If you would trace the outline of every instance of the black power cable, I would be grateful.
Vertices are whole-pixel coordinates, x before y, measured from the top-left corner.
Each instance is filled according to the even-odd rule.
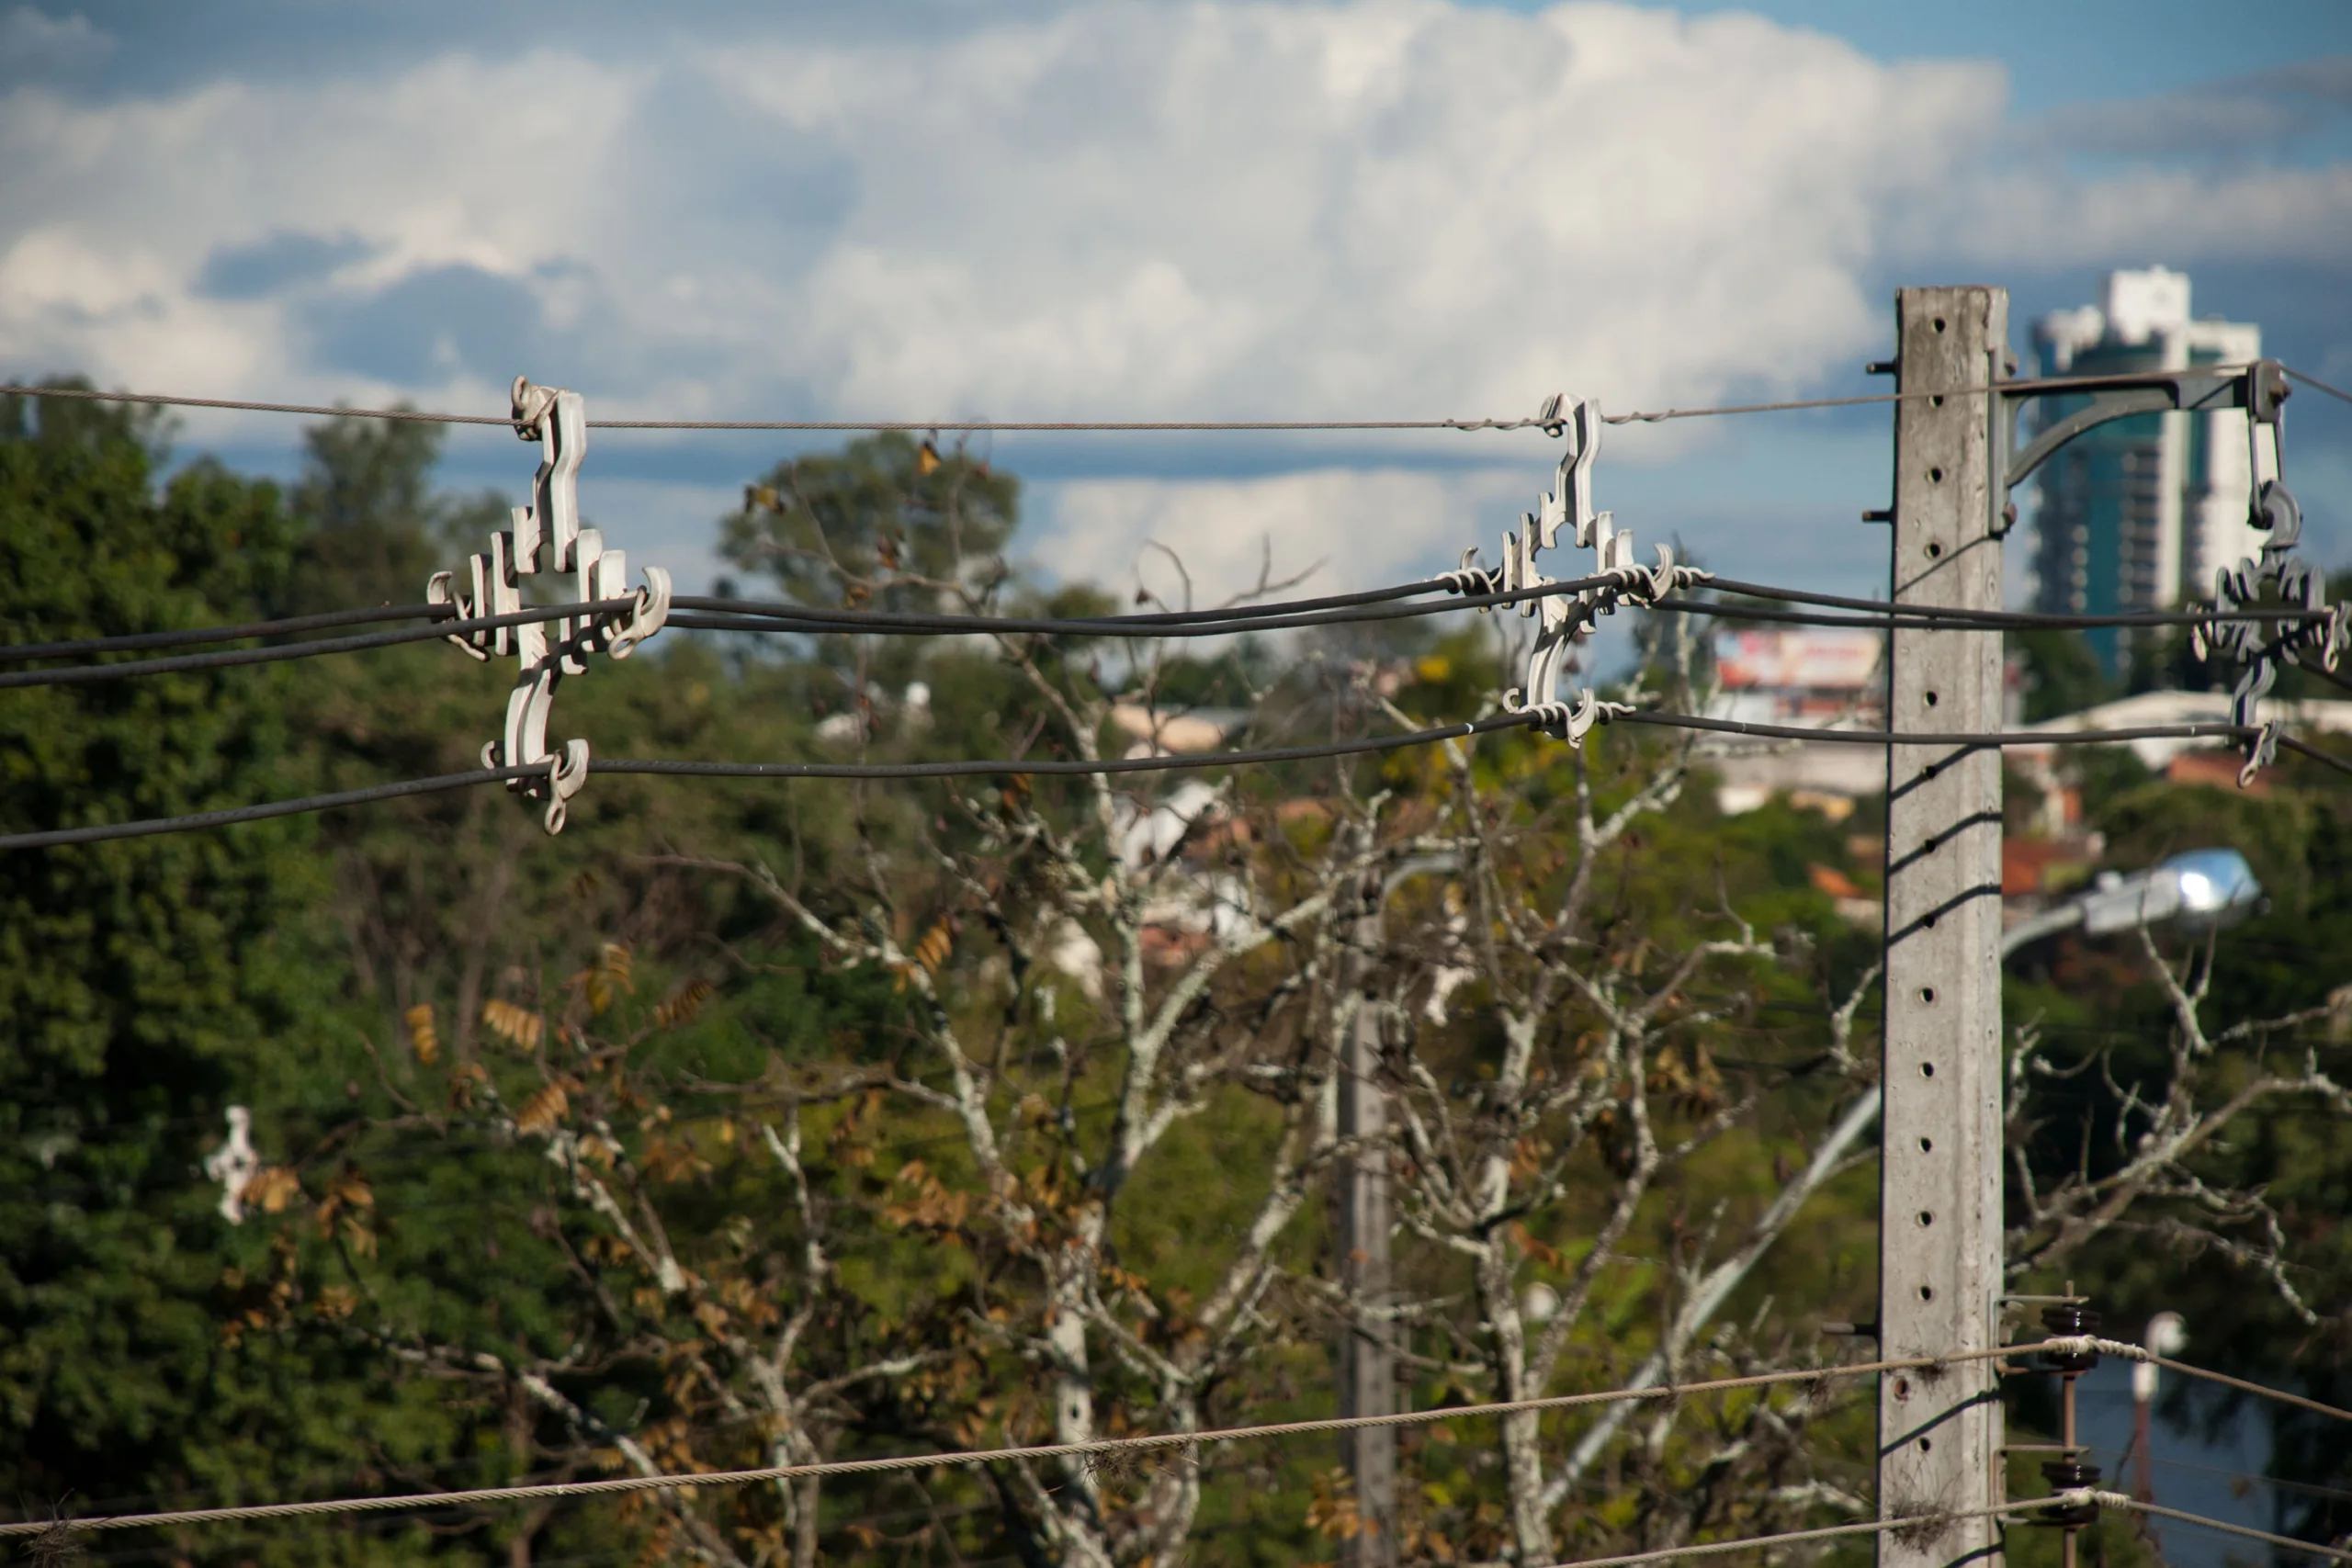
[[[1962,621],[2003,627],[2082,629],[2112,626],[2191,625],[2225,620],[2326,621],[2333,612],[2281,606],[2274,609],[2151,611],[2093,615],[1970,609],[1833,595],[1713,577],[1705,585],[1717,591],[1763,599],[1949,622]],[[1661,600],[1658,607],[1767,616],[1758,612],[1703,601]]]
[[[616,614],[635,609],[639,602],[633,596],[564,606],[537,607],[470,620],[443,619],[428,626],[269,647],[228,649],[146,660],[0,673],[0,689],[75,684],[308,658],[428,640],[445,637],[555,620],[583,615]],[[0,649],[0,657],[13,656],[15,650]]]
[[[981,776],[1104,774],[1205,769],[1230,765],[1302,761],[1380,752],[1526,726],[1526,716],[1514,715],[1362,740],[1233,751],[1086,761],[1081,759],[986,760],[912,763],[736,763],[680,761],[591,760],[591,773],[712,777],[891,780]],[[243,807],[138,822],[0,835],[0,851],[52,847],[220,826],[548,774],[546,763],[536,767],[488,769]]]
[[[1492,609],[1617,585],[1614,576],[1596,575],[1504,592],[1462,593],[1460,577],[1442,577],[1363,592],[1220,609],[1092,617],[1027,617],[847,610],[776,602],[702,596],[677,596],[670,621],[682,628],[800,634],[869,633],[925,635],[1029,634],[1100,637],[1214,637],[1300,626],[1410,618],[1469,609]],[[430,639],[435,637],[630,608],[633,599],[539,608],[459,622],[449,605],[390,605],[213,627],[0,647],[0,662],[16,662],[285,635],[341,626],[420,619],[437,623],[430,627],[163,660],[0,674],[0,688],[72,683],[312,657]],[[2210,623],[2222,620],[2321,621],[2331,612],[2278,608],[2080,615],[1950,608],[1809,592],[1713,578],[1709,587],[1750,597],[1869,612],[1863,616],[1827,616],[1678,596],[1657,600],[1655,609],[1793,624],[1887,629],[1957,624],[1984,627],[2086,627]],[[1441,592],[1451,596],[1408,606],[1394,602]]]
[[[670,622],[684,628],[810,634],[873,632],[903,635],[1058,635],[1087,638],[1175,638],[1216,637],[1318,625],[1360,624],[1500,607],[1616,585],[1615,577],[1597,576],[1544,584],[1507,592],[1472,594],[1408,604],[1370,604],[1362,607],[1294,611],[1287,605],[1269,605],[1261,612],[1193,613],[1182,621],[1155,616],[1079,618],[1023,617],[889,612],[851,612],[764,604],[754,610],[737,608],[717,614],[697,613],[721,605],[742,605],[744,602],[688,597],[674,600]],[[1442,579],[1434,584],[1382,592],[1381,598],[1399,598],[1445,586]]]
[[[522,778],[546,776],[545,766],[529,768],[487,769],[401,782],[284,801],[136,822],[98,825],[0,836],[0,850],[33,849],[102,841],[216,827],[366,804],[411,795],[440,792]]]
[[[79,657],[284,635],[345,626],[419,619],[455,619],[455,606],[417,604],[399,605],[390,604],[230,626],[96,637],[49,643],[0,646],[0,661],[27,661],[54,658]]]
[[[1365,739],[1231,751],[1114,759],[973,760],[908,763],[720,762],[660,760],[590,761],[591,773],[722,778],[808,778],[882,781],[952,777],[1113,774],[1197,770],[1372,754],[1522,728],[1532,722],[1528,715],[1505,716]],[[1966,749],[2109,743],[2156,739],[2246,739],[2259,731],[2223,723],[2139,727],[2109,730],[2030,731],[1930,735],[1782,726],[1637,711],[1612,715],[1613,721],[1753,737],[1848,744],[1919,746]],[[0,851],[40,848],[172,832],[316,811],[545,774],[543,767],[489,769],[226,810],[143,821],[0,836]],[[2352,775],[2352,762],[2281,734],[2280,747]]]
[[[0,662],[19,662],[281,636],[345,626],[413,620],[455,620],[457,609],[444,604],[390,604],[220,626],[78,639],[40,644],[0,645]],[[1108,617],[1123,623],[1178,625],[1375,604],[1452,589],[1453,580],[1442,578],[1357,592],[1215,610]],[[777,602],[686,597],[673,601],[679,607],[754,615],[857,617],[861,612],[835,612]],[[547,619],[567,613],[561,608],[547,607]]]

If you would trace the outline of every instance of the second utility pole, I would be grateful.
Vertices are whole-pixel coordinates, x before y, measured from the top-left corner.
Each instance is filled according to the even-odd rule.
[[[1361,904],[1351,923],[1345,982],[1355,1001],[1339,1065],[1338,1134],[1351,1145],[1340,1162],[1338,1173],[1339,1275],[1351,1303],[1339,1346],[1340,1413],[1344,1416],[1388,1415],[1396,1408],[1396,1381],[1390,1322],[1390,1198],[1385,1092],[1379,1080],[1381,1040],[1377,972],[1385,888],[1377,871],[1361,881]],[[1360,1531],[1341,1542],[1340,1560],[1349,1568],[1393,1568],[1397,1562],[1396,1428],[1373,1427],[1341,1433],[1341,1462],[1352,1483]]]
[[[1996,1345],[2003,1271],[2001,1012],[2000,1003],[2002,765],[1999,751],[1929,743],[1891,744],[1887,802],[1880,1342],[1885,1359],[1931,1357]],[[1981,610],[2001,607],[2002,483],[1997,382],[2007,369],[2007,291],[1981,287],[1902,289],[1899,293],[1892,598],[1905,604]],[[2003,1503],[2001,1403],[1993,1361],[1982,1359],[1880,1376],[1878,1503],[1881,1518],[1986,1509]],[[2001,634],[1940,626],[1891,631],[1888,729],[1906,737],[1997,731],[2003,723]],[[1999,1557],[2001,1537],[1994,1520],[1983,1517],[1878,1537],[1881,1568],[1950,1568]]]

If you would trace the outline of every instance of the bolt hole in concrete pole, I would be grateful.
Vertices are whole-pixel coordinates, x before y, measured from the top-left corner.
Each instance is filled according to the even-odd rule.
[[[1926,1004],[1933,1004],[1936,998],[1936,993],[1933,987],[1922,987],[1920,990],[1920,1000]]]
[[[1943,552],[1943,546],[1939,542],[1930,542],[1927,547],[1927,554],[1930,559],[1939,559]]]
[[[1933,1213],[1928,1211],[1921,1211],[1917,1217],[1918,1224],[1923,1227],[1930,1226],[1933,1223]]]
[[[1933,1063],[1929,1062],[1921,1064],[1920,1071],[1923,1077],[1932,1078],[1935,1075],[1935,1066]]]

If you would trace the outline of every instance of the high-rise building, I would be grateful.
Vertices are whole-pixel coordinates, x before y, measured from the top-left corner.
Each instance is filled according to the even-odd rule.
[[[2036,606],[2049,612],[2098,614],[2157,608],[2211,593],[2215,573],[2259,549],[2260,536],[2248,525],[2251,450],[2244,412],[2227,410],[2197,413],[2153,413],[2101,424],[2062,448],[2040,469]],[[2047,314],[2034,327],[2034,343],[2043,375],[2085,375],[2242,363],[2260,355],[2259,326],[2190,316],[2190,279],[2163,268],[2109,273],[2102,304]],[[2129,654],[2129,640],[2109,627],[2088,635],[2109,671],[2120,673]],[[2042,420],[2052,423],[2081,406],[2082,399],[2042,400]]]

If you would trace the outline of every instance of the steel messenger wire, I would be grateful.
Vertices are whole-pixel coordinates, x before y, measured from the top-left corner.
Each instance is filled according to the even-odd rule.
[[[972,777],[1091,775],[1202,770],[1224,766],[1267,764],[1379,753],[1528,727],[1537,721],[1532,714],[1514,714],[1363,739],[1227,751],[1111,759],[966,760],[892,763],[732,762],[682,760],[590,760],[590,773],[713,778],[884,780]],[[1969,749],[2125,742],[2135,739],[2204,739],[2243,740],[2260,733],[2256,728],[2217,722],[2086,730],[1920,734],[1790,727],[1634,710],[1613,715],[1612,721],[1772,739],[1880,746],[1899,745]],[[471,771],[305,797],[175,817],[0,835],[0,852],[55,847],[212,828],[545,775],[546,766]],[[2350,775],[2352,762],[2281,734],[2278,746]]]
[[[1670,1399],[1798,1382],[1813,1382],[2075,1348],[2079,1339],[2055,1338],[1935,1357],[1904,1358],[1829,1367],[1791,1370],[1640,1389],[1618,1389],[1386,1415],[1329,1417],[1255,1426],[944,1453],[930,1453],[699,1473],[614,1477],[593,1481],[465,1489],[450,1492],[220,1506],[46,1521],[0,1523],[0,1538],[40,1533],[54,1528],[91,1532],[334,1514],[368,1513],[467,1503],[515,1502],[743,1484],[782,1480],[944,1468],[996,1461],[1077,1458],[1374,1427],[1433,1425],[1459,1418],[1568,1409],[1624,1401]]]
[[[2007,1522],[2033,1523],[2030,1511],[2058,1505],[2089,1502],[2104,1506],[2162,1517],[2255,1540],[2325,1559],[2352,1562],[2352,1551],[2291,1538],[2142,1502],[2118,1493],[2076,1488],[2041,1498],[2016,1500],[1996,1507],[1948,1512],[1937,1512],[1722,1541],[1665,1548],[1615,1556],[1562,1561],[1544,1568],[1620,1568],[1856,1535],[1931,1529],[1972,1518],[2002,1517]]]
[[[1637,1389],[1616,1389],[1383,1415],[1329,1417],[1243,1427],[954,1452],[940,1452],[698,1473],[625,1477],[382,1496],[220,1506],[69,1519],[0,1523],[0,1538],[62,1530],[91,1532],[485,1503],[522,1502],[653,1491],[685,1490],[807,1478],[944,1468],[997,1461],[1077,1458],[1375,1427],[1398,1427],[1642,1400],[1668,1400],[1797,1382],[1814,1382],[2044,1352],[2075,1352],[2089,1348],[2218,1380],[2222,1376],[2152,1356],[2141,1347],[2086,1337],[2053,1337],[2043,1340],[1929,1357],[1899,1358],[1828,1367],[1788,1370]],[[2323,1413],[2352,1421],[2352,1413],[2315,1404]],[[2278,1396],[2280,1392],[2245,1384],[2257,1393]],[[1886,1521],[1892,1529],[1920,1520]]]
[[[2101,1506],[2182,1522],[2196,1527],[2266,1542],[2275,1547],[2339,1562],[2352,1562],[2352,1551],[2337,1546],[2311,1542],[2143,1501],[2123,1495],[2103,1491],[2092,1491],[2086,1498]]]
[[[680,431],[1075,433],[1482,431],[1558,430],[1564,422],[1555,414],[1540,413],[1532,418],[1206,421],[775,420],[757,421],[593,419],[589,427],[606,430]],[[0,396],[53,397],[137,404],[457,424],[513,426],[512,415],[466,414],[409,409],[364,408],[1,384]],[[2097,390],[2102,377],[2009,379],[1994,383],[1848,396],[1645,411],[1602,416],[1611,424],[1655,423],[1681,419],[1896,403],[1913,399],[2002,393]],[[2290,369],[2286,373],[2338,397],[2345,394]],[[2216,365],[2213,371],[2244,367]]]
[[[2348,392],[2291,367],[2283,367],[2289,377],[2329,396],[2352,404],[2352,392]]]

